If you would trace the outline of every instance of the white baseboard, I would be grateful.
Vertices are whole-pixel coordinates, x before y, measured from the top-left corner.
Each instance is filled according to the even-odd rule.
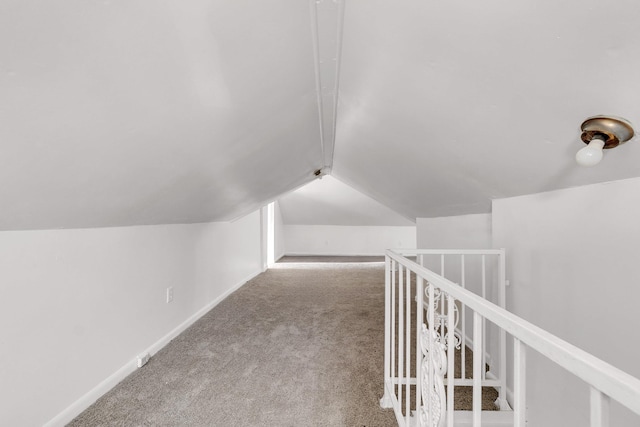
[[[323,253],[293,252],[288,252],[283,256],[385,256],[385,253],[338,253],[334,252],[328,253]]]
[[[137,369],[137,365],[136,361],[131,361],[108,377],[87,393],[53,418],[43,425],[46,427],[58,427],[64,426],[85,410],[99,398],[110,390],[121,381]]]
[[[137,369],[137,354],[133,356],[131,361],[123,366],[100,383],[68,407],[46,423],[45,422],[44,427],[62,427],[71,421],[120,382]],[[257,271],[237,283],[211,302],[199,310],[144,351],[138,354],[148,353],[152,356],[160,350],[176,337],[231,294],[262,272]]]

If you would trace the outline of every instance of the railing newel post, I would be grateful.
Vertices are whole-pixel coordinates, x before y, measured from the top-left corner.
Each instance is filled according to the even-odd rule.
[[[384,354],[384,370],[383,395],[380,401],[380,406],[383,408],[390,408],[392,405],[388,390],[391,379],[390,367],[391,357],[390,355],[391,351],[391,312],[390,308],[391,302],[391,259],[387,253],[385,257],[385,336],[384,341],[385,345]]]
[[[402,404],[403,390],[402,390],[404,378],[404,345],[405,347],[404,338],[404,277],[403,272],[404,268],[401,263],[398,267],[398,367],[397,371],[398,379],[398,400],[400,407],[400,413],[402,413]],[[405,426],[407,420],[405,418]]]
[[[526,349],[523,343],[519,339],[514,337],[514,409],[514,427],[525,427],[526,421]]]
[[[473,427],[481,427],[481,386],[482,376],[481,371],[485,368],[482,365],[482,360],[483,358],[481,354],[483,346],[482,327],[482,316],[476,311],[474,311],[473,326],[473,404]]]

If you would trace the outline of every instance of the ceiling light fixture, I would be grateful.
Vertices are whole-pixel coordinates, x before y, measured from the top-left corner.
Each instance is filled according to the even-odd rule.
[[[577,152],[576,157],[576,162],[583,166],[592,166],[598,164],[601,160],[603,156],[603,149],[607,149],[614,148],[623,143],[631,139],[634,135],[634,131],[631,124],[626,120],[618,117],[608,116],[596,116],[586,119],[581,126],[582,132],[581,139],[588,145]]]

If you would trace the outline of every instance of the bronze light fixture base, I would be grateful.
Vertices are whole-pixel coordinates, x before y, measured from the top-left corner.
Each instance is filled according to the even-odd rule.
[[[581,138],[587,145],[595,137],[601,138],[605,143],[603,148],[607,149],[616,147],[621,144],[631,139],[634,135],[634,131],[630,123],[626,120],[618,117],[610,116],[595,116],[587,119],[581,124],[582,133]]]

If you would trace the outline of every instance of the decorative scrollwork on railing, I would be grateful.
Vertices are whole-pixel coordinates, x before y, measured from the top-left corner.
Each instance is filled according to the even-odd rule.
[[[423,354],[422,367],[421,390],[423,405],[420,411],[420,421],[422,426],[435,427],[439,427],[444,424],[446,409],[446,397],[444,383],[444,376],[447,370],[447,356],[445,350],[445,345],[441,342],[441,338],[438,332],[429,330],[424,323],[422,326],[420,346]],[[433,377],[433,384],[430,383],[430,377]]]
[[[456,349],[460,349],[462,340],[460,334],[455,331],[460,319],[460,314],[457,304],[453,304],[454,310],[454,325],[447,325],[447,315],[443,307],[447,308],[446,303],[446,294],[439,289],[434,287],[434,301],[430,304],[429,297],[429,289],[432,285],[428,283],[424,290],[425,294],[424,306],[426,306],[428,319],[429,319],[431,315],[430,311],[433,311],[434,325],[434,330],[441,330],[443,326],[446,327],[446,331],[443,341],[448,348],[449,342],[450,331],[453,331],[453,345]]]
[[[421,425],[429,427],[440,427],[444,425],[446,410],[446,396],[444,382],[444,377],[447,372],[447,350],[450,344],[457,349],[461,349],[461,335],[455,331],[460,319],[459,309],[455,303],[449,306],[447,295],[438,288],[433,287],[433,300],[429,301],[429,292],[432,285],[428,283],[425,289],[424,307],[427,311],[427,319],[433,319],[433,326],[431,330],[423,323],[420,336],[420,346],[423,354],[421,380],[421,392],[423,405],[419,413]],[[452,307],[453,320],[452,325],[448,323],[449,307]]]

